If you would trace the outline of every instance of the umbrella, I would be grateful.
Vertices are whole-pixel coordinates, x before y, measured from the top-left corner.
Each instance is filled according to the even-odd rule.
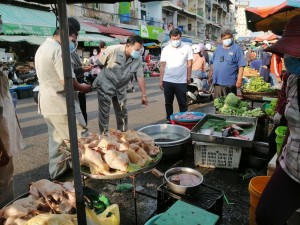
[[[69,45],[68,24],[67,15],[66,4],[79,3],[106,3],[127,2],[131,0],[24,0],[30,2],[34,2],[42,4],[53,4],[57,3],[58,15],[60,27],[61,44],[62,48],[63,66],[65,85],[68,121],[72,159],[73,176],[74,182],[76,200],[77,218],[79,225],[87,225],[86,218],[83,191],[81,179],[78,146],[77,140],[78,140],[77,134],[76,123],[75,108],[74,103],[73,86],[73,82],[71,66],[71,62]],[[140,0],[140,2],[149,2],[149,0]],[[159,1],[157,0],[151,0],[154,1]]]
[[[293,16],[300,14],[300,0],[288,0],[277,6],[261,7],[250,7],[245,10],[246,14],[246,18],[248,29],[252,31],[266,31],[271,30],[273,33],[281,35],[282,34],[286,24]]]
[[[258,42],[262,42],[266,40],[269,41],[271,41],[277,39],[278,37],[276,34],[272,33],[264,33],[264,34],[259,36],[254,39],[254,41]]]

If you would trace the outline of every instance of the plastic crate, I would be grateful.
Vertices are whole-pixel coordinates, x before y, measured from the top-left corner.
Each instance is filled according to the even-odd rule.
[[[208,185],[203,183],[199,186],[198,190],[197,190],[192,194],[184,195],[180,195],[173,192],[169,189],[166,182],[158,187],[157,196],[157,213],[163,213],[168,209],[178,200],[180,200],[206,210],[219,216],[222,217],[223,204],[223,200],[224,192]]]
[[[223,145],[208,143],[201,142],[197,142],[193,141],[194,147],[194,162],[195,166],[209,167],[214,168],[218,168],[237,169],[239,168],[240,158],[241,160],[242,147]]]

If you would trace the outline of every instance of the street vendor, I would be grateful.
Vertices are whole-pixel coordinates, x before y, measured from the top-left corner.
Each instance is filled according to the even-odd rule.
[[[22,137],[16,115],[15,110],[9,90],[9,81],[7,76],[2,71],[2,65],[0,65],[0,208],[1,208],[10,201],[14,199],[13,186],[13,177],[14,169],[13,160],[13,156],[20,151],[23,147]]]
[[[226,29],[221,33],[222,45],[218,46],[214,52],[209,73],[208,82],[214,85],[214,98],[218,98],[222,96],[226,96],[231,93],[237,94],[237,88],[240,88],[242,85],[242,81],[244,69],[246,62],[243,50],[238,44],[234,43],[233,36],[233,31]]]
[[[61,47],[61,40],[59,28],[57,28],[52,38],[48,38],[41,45],[36,52],[35,59],[36,70],[40,85],[39,98],[39,112],[43,115],[48,127],[49,147],[49,170],[50,176],[53,180],[63,174],[67,169],[71,167],[70,163],[63,160],[67,157],[64,153],[59,152],[59,148],[64,142],[64,140],[69,139],[68,118],[67,111],[65,87],[64,86],[64,78],[63,63]],[[79,22],[74,18],[68,18],[69,30],[69,37],[70,53],[74,52],[76,49],[77,38],[80,27]],[[77,121],[77,132],[79,137],[87,131],[86,124],[80,109],[79,102],[75,100],[75,110]],[[91,86],[84,83],[80,84],[76,79],[74,72],[73,71],[72,78],[73,78],[74,96],[77,95],[77,91],[84,93],[91,91]]]
[[[292,18],[287,24],[282,38],[272,46],[265,50],[282,56],[283,56],[286,69],[290,73],[286,89],[287,97],[287,104],[285,108],[285,114],[288,124],[288,138],[279,158],[279,164],[276,168],[261,197],[256,210],[256,221],[258,225],[279,225],[286,224],[294,211],[300,208],[300,134],[300,52],[300,44],[299,40],[300,36],[300,15],[299,15]]]
[[[96,64],[103,68],[101,68],[101,72],[93,84],[93,86],[98,88],[99,118],[99,126],[100,134],[108,132],[110,105],[112,101],[117,121],[117,130],[126,131],[128,127],[128,116],[126,104],[127,102],[127,95],[126,91],[128,83],[130,82],[135,73],[137,74],[138,82],[141,92],[141,105],[148,105],[145,86],[142,62],[140,51],[144,45],[141,37],[137,35],[131,35],[127,40],[126,45],[116,45],[107,47],[100,57]]]

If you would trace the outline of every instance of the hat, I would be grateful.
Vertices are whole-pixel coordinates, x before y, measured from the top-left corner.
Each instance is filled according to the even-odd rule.
[[[274,44],[270,47],[266,48],[265,51],[271,52],[283,57],[284,53],[290,55],[294,57],[300,58],[300,45],[299,41],[300,37],[300,15],[297,15],[290,19],[286,25],[282,38],[280,39]]]
[[[192,48],[194,54],[201,52],[200,51],[200,46],[196,44],[193,44],[191,48]]]
[[[204,52],[205,48],[204,44],[200,43],[198,44],[199,46],[201,54],[202,53]]]
[[[206,45],[205,43],[205,50],[211,51],[212,49],[212,48],[211,44],[207,43]]]

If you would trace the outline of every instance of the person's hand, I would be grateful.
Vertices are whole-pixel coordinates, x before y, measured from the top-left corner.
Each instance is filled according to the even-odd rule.
[[[88,72],[92,70],[92,65],[88,65],[90,66],[82,66],[83,73],[84,72]]]
[[[187,78],[187,84],[191,84],[192,82],[191,83],[191,78]]]
[[[92,91],[92,86],[84,83],[83,83],[81,84],[80,85],[80,93],[87,93]]]
[[[148,102],[147,97],[146,95],[142,95],[141,101],[142,105],[148,106]]]
[[[159,85],[161,90],[165,89],[163,87],[163,81],[160,81]]]
[[[274,116],[273,119],[273,120],[275,124],[279,124],[282,117],[282,115],[281,114],[277,112]]]
[[[242,85],[242,80],[237,80],[236,85],[237,88],[240,88]]]
[[[210,86],[212,83],[212,76],[208,76],[208,77],[207,81]]]

